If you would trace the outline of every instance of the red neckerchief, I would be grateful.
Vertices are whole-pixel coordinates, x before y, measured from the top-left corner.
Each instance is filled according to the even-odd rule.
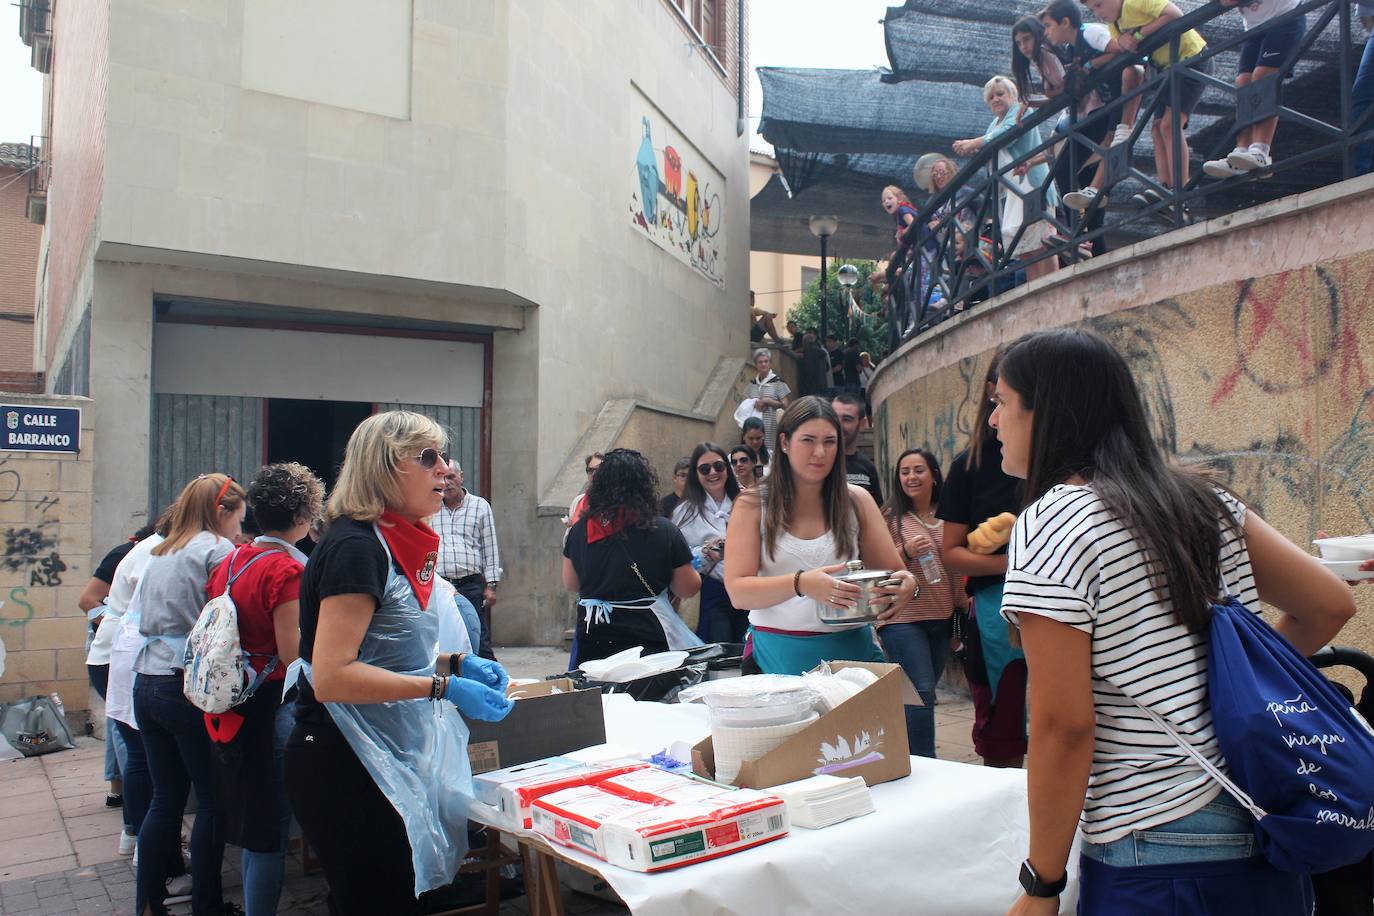
[[[635,516],[631,514],[627,514],[624,507],[619,507],[609,521],[603,523],[602,518],[588,515],[587,520],[587,543],[591,544],[622,531],[627,524],[634,520]]]
[[[439,535],[422,522],[411,523],[393,511],[388,509],[382,514],[378,527],[395,561],[399,565],[412,588],[422,609],[427,608],[431,594],[440,541]]]

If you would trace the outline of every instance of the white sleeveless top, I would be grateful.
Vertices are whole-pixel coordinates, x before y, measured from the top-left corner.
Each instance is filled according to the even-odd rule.
[[[818,538],[801,539],[785,531],[780,533],[774,554],[770,557],[765,540],[762,544],[758,576],[794,575],[798,570],[805,571],[846,562],[857,558],[858,532],[858,513],[851,513],[851,525],[854,532],[855,552],[854,556],[840,556],[837,551],[833,532],[828,531]],[[750,625],[793,631],[833,633],[866,625],[861,623],[847,626],[833,626],[822,622],[819,616],[820,603],[814,599],[795,596],[773,606],[750,610]],[[760,531],[762,539],[765,511],[760,512]]]

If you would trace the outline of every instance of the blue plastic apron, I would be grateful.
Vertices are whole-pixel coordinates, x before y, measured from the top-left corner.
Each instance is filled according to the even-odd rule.
[[[459,712],[448,703],[419,699],[356,705],[332,701],[323,704],[374,781],[402,817],[412,851],[416,895],[451,883],[468,850],[467,825],[472,796],[472,778],[467,752],[469,731]],[[407,578],[396,572],[384,539],[376,533],[388,555],[388,575],[383,595],[359,646],[358,661],[401,674],[429,676],[434,674],[440,622],[439,603],[444,599],[440,589],[432,590],[428,607],[422,610]],[[308,663],[300,668],[313,681]]]

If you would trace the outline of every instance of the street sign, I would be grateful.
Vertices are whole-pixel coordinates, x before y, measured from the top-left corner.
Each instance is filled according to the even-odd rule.
[[[0,450],[16,451],[76,453],[80,451],[81,410],[77,408],[0,404]]]

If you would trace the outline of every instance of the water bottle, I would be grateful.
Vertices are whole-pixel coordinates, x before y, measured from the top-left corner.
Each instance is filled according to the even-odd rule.
[[[932,548],[928,548],[917,557],[923,576],[929,584],[934,584],[940,582],[942,577],[940,567]]]

